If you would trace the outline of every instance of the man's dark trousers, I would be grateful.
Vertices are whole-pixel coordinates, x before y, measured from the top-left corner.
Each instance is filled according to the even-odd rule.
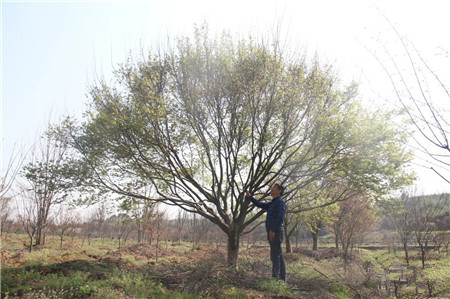
[[[271,241],[268,232],[268,236],[270,247],[270,252],[272,264],[272,277],[278,280],[285,281],[286,275],[284,259],[281,246],[283,239],[283,227],[282,227],[275,233],[275,237],[273,241]]]

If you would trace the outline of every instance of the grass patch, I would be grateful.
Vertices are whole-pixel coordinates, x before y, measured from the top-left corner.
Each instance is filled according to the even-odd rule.
[[[54,264],[53,267],[39,268],[26,270],[25,268],[15,269],[6,269],[2,270],[2,290],[5,298],[17,298],[21,297],[32,298],[120,298],[126,297],[141,298],[199,298],[199,296],[169,291],[160,284],[152,280],[146,273],[138,272],[125,272],[117,268],[110,270],[107,276],[105,273],[105,268],[99,265],[93,266],[83,271],[78,271],[80,265],[76,263],[68,266],[64,272],[58,271],[62,268]],[[38,271],[54,271],[56,273],[44,273]]]
[[[243,290],[234,287],[230,287],[232,288],[226,289],[223,292],[223,298],[228,298],[241,299],[246,298],[246,292]]]
[[[263,291],[282,295],[292,295],[292,291],[289,287],[289,285],[282,281],[279,281],[274,279],[270,279],[268,280],[263,281],[260,283],[260,287]]]
[[[49,249],[45,248],[38,251],[34,251],[26,255],[25,259],[24,266],[28,267],[32,267],[42,265],[44,265],[48,263],[49,259],[52,255],[51,251]]]

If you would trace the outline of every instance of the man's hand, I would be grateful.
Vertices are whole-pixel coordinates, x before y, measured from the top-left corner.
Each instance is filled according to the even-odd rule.
[[[269,233],[269,239],[271,242],[274,241],[275,237],[275,232],[271,231]]]
[[[246,197],[251,197],[251,193],[247,190],[246,191]]]

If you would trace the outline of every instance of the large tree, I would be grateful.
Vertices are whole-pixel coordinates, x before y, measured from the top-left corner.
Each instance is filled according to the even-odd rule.
[[[116,81],[109,84],[101,82],[91,88],[91,108],[84,123],[70,132],[73,144],[83,156],[76,165],[88,172],[83,174],[91,179],[87,184],[123,195],[144,199],[164,201],[206,218],[224,231],[228,237],[228,261],[230,265],[237,265],[240,237],[245,228],[258,219],[262,212],[250,214],[254,207],[245,198],[245,190],[264,197],[270,185],[278,181],[284,182],[296,176],[301,183],[289,186],[291,193],[330,172],[338,156],[347,154],[342,149],[341,132],[344,125],[342,117],[355,100],[356,90],[354,85],[347,88],[341,87],[332,68],[322,65],[315,59],[308,64],[303,55],[283,51],[276,39],[263,41],[235,40],[227,34],[211,40],[205,28],[196,30],[195,39],[180,38],[171,50],[156,52],[135,62],[124,63],[116,72]],[[143,189],[149,184],[154,186],[157,195],[149,196],[135,187],[141,183]]]

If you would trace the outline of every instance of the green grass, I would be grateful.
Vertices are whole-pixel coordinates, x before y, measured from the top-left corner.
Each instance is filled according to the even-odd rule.
[[[34,251],[30,253],[27,254],[25,258],[25,266],[32,267],[32,266],[48,264],[49,260],[52,256],[52,254],[50,250],[46,248],[43,249],[38,251]]]
[[[95,275],[95,266],[85,271],[80,271],[75,267],[68,270],[64,273],[55,273],[43,274],[35,269],[31,269],[27,270],[23,268],[2,270],[2,289],[8,298],[13,298],[25,296],[29,298],[84,298],[89,296],[91,298],[122,298],[126,296],[137,298],[199,298],[198,296],[173,292],[166,289],[160,284],[148,277],[146,273],[138,272],[128,272],[115,268],[110,269],[106,276],[102,270],[100,277]]]
[[[436,260],[430,259],[426,259],[426,265],[431,265],[431,268],[422,269],[422,265],[421,260],[416,258],[419,250],[409,250],[410,266],[414,266],[420,272],[425,276],[418,282],[424,284],[428,282],[433,285],[433,294],[442,294],[440,293],[448,294],[450,282],[450,260],[441,254],[441,258]],[[362,255],[363,259],[371,262],[375,267],[375,273],[383,273],[384,271],[383,267],[387,268],[394,263],[406,264],[404,251],[399,251],[395,254],[386,250],[376,250],[378,251],[363,250]],[[415,285],[410,285],[402,288],[400,291],[401,295],[409,298],[416,296],[416,290]],[[401,273],[390,273],[389,275],[390,279],[395,280],[399,279],[401,277]],[[404,277],[414,274],[412,270],[403,270]],[[427,290],[423,290],[420,292],[428,292]]]
[[[86,238],[82,243],[82,238],[76,237],[73,238],[69,237],[65,237],[63,243],[63,249],[69,247],[69,249],[72,242],[78,244],[84,249],[98,251],[102,252],[110,250],[118,250],[118,241],[107,238],[90,238],[90,246]],[[8,234],[6,241],[3,237],[2,242],[2,250],[12,251],[23,250],[24,248],[28,248],[29,242],[29,237],[25,234]],[[44,248],[58,250],[60,250],[60,241],[59,236],[47,235],[45,241],[45,245],[40,245],[35,249],[40,250]],[[122,242],[122,246],[127,246],[135,242],[128,242],[124,244]]]
[[[31,253],[25,253],[23,264],[17,268],[10,268],[2,267],[1,274],[1,288],[5,298],[87,298],[122,298],[126,297],[141,298],[199,298],[199,296],[169,291],[160,284],[151,279],[144,270],[140,270],[138,264],[143,264],[149,261],[136,261],[133,255],[123,255],[125,261],[136,266],[136,271],[128,272],[113,265],[90,258],[86,259],[86,249],[77,248],[69,252],[49,247],[38,250]],[[62,258],[68,254],[74,259],[63,262],[55,262],[58,258]],[[104,250],[93,247],[89,251],[101,255]],[[49,241],[48,246],[54,246]]]
[[[332,291],[335,296],[340,299],[346,299],[351,298],[349,292],[350,294],[350,290],[348,286],[341,284],[333,284],[331,288]]]
[[[292,295],[293,291],[290,289],[289,285],[282,281],[278,281],[274,279],[271,279],[263,281],[260,283],[260,287],[263,291],[277,294],[282,295]]]
[[[242,299],[246,298],[246,294],[245,291],[234,287],[231,287],[231,288],[223,290],[222,294],[224,299],[232,298],[235,299]]]

